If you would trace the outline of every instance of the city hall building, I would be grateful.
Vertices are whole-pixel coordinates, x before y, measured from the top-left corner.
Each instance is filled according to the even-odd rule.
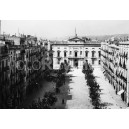
[[[75,67],[82,68],[84,61],[86,61],[86,60],[93,65],[96,66],[101,64],[101,60],[100,59],[101,55],[100,46],[101,48],[101,43],[96,40],[92,40],[88,38],[81,38],[77,36],[76,32],[75,31],[75,36],[72,38],[70,38],[66,41],[57,41],[52,44],[53,56],[53,69],[59,69],[61,63],[67,61],[71,67]]]

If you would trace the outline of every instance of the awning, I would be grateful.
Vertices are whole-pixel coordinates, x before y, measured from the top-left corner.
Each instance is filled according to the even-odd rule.
[[[122,90],[118,92],[117,95],[121,95],[124,91],[125,90]]]

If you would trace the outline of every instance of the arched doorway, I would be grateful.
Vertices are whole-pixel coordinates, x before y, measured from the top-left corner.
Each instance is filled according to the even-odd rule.
[[[77,51],[75,51],[74,54],[75,57],[77,57]]]
[[[74,67],[78,67],[78,59],[74,59]]]

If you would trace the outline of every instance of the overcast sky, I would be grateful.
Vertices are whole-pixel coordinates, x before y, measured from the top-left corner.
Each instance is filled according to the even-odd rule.
[[[75,34],[75,27],[78,35],[81,36],[93,35],[118,34],[129,34],[129,21],[115,21],[109,20],[111,21],[95,20],[85,20],[73,20],[75,21],[67,20],[59,20],[55,21],[51,20],[47,21],[39,20],[28,20],[30,21],[24,20],[3,20],[2,23],[2,33],[4,32],[8,34],[18,34],[18,29],[21,34],[26,34],[35,35],[39,37],[51,39],[54,38],[58,38],[74,36]]]

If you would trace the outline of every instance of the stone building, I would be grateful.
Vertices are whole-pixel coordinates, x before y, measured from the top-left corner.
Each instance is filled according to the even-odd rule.
[[[97,41],[92,41],[91,39],[79,37],[77,35],[75,31],[75,36],[72,38],[70,38],[66,41],[57,41],[52,44],[53,56],[53,68],[58,70],[61,63],[62,62],[67,62],[72,67],[77,67],[82,68],[84,61],[86,61],[86,60],[90,63],[95,66],[97,66],[101,64],[100,57],[101,57],[101,53],[100,49],[101,47],[101,43]]]
[[[115,89],[116,93],[117,94],[121,96],[122,100],[128,104],[129,102],[129,41],[125,41],[123,42],[117,42],[113,43],[105,42],[101,44],[101,64],[103,69],[104,69],[103,71],[110,84],[113,85],[114,89]]]
[[[41,44],[37,44],[37,40],[34,39],[36,38],[30,38],[30,36],[28,40],[25,36],[25,38],[20,38],[20,45],[12,44],[15,41],[4,39],[6,38],[1,39],[0,44],[0,82],[1,86],[0,93],[0,108],[18,108],[18,106],[20,106],[26,97],[26,92],[30,90],[34,84],[35,85],[37,83],[37,79],[41,79],[39,78],[42,77],[44,68],[42,70],[43,65],[42,61],[44,57],[45,49],[43,45]],[[29,41],[31,41],[32,44],[27,44],[25,43]]]

